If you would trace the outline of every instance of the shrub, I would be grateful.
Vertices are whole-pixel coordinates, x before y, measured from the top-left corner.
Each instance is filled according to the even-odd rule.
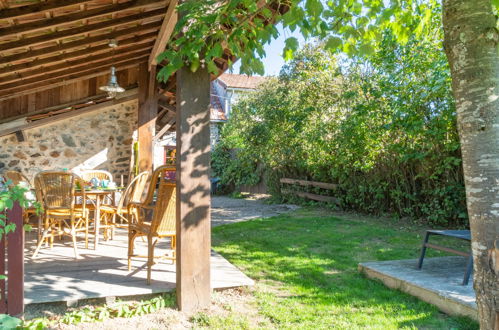
[[[214,167],[224,183],[236,185],[258,181],[266,176],[270,191],[275,196],[280,196],[279,178],[288,177],[338,183],[340,188],[337,192],[342,207],[369,213],[421,218],[435,225],[462,226],[467,224],[464,186],[454,104],[451,92],[449,67],[440,46],[440,35],[436,34],[435,41],[420,43],[413,40],[403,46],[396,43],[392,35],[387,33],[375,54],[366,59],[346,60],[340,56],[332,56],[319,45],[307,45],[283,69],[278,78],[271,79],[256,92],[238,102],[229,121],[222,131],[222,143],[214,154]],[[258,164],[263,164],[263,170],[257,171]],[[231,149],[236,149],[235,154],[229,155]]]

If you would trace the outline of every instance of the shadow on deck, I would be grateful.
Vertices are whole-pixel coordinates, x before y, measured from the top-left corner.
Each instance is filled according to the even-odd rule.
[[[53,249],[43,247],[36,259],[30,259],[34,250],[35,238],[34,233],[28,233],[25,253],[26,257],[25,268],[25,305],[42,303],[65,302],[69,305],[73,305],[79,301],[98,298],[106,298],[144,296],[159,293],[170,292],[175,289],[176,274],[175,270],[176,266],[167,260],[160,260],[153,268],[151,285],[146,285],[146,258],[135,258],[132,263],[132,269],[128,272],[127,263],[127,230],[117,229],[114,240],[101,241],[97,250],[93,250],[93,241],[90,242],[89,249],[85,249],[82,238],[78,242],[80,259],[75,260],[71,241],[67,238],[63,241],[56,241]],[[220,289],[244,286],[252,286],[254,282],[221,256],[212,251],[211,260],[211,281],[212,289]],[[136,254],[147,255],[147,243],[139,238],[136,241]],[[155,254],[158,255],[169,246],[168,240],[158,242]]]
[[[476,301],[472,281],[466,286],[461,285],[467,259],[463,257],[455,256],[450,257],[425,258],[422,270],[416,268],[417,260],[403,260],[372,262],[368,262],[359,264],[359,271],[365,274],[367,277],[380,280],[387,286],[407,293],[436,306],[445,313],[453,315],[466,315],[478,321]]]

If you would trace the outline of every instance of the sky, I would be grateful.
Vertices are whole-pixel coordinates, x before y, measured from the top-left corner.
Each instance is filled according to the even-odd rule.
[[[292,36],[298,39],[301,47],[305,42],[303,37],[298,31],[292,32],[288,29],[284,30],[280,24],[278,27],[279,34],[280,34],[278,38],[274,40],[269,44],[265,45],[266,57],[262,60],[264,64],[265,72],[265,76],[277,76],[279,73],[281,68],[285,63],[285,62],[282,56],[282,52],[284,48],[285,42],[287,38]],[[232,69],[232,73],[239,74],[240,65],[239,61],[234,64]]]

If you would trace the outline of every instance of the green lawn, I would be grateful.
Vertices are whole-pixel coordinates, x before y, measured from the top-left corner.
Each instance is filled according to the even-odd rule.
[[[401,227],[400,223],[359,217],[333,217],[325,210],[310,208],[299,210],[293,213],[272,218],[255,220],[217,227],[213,229],[213,248],[257,282],[255,294],[258,312],[263,320],[257,326],[262,327],[317,329],[333,328],[344,329],[372,328],[381,329],[410,328],[437,329],[477,329],[479,324],[467,318],[446,316],[432,306],[404,293],[386,288],[383,284],[366,278],[357,271],[357,263],[366,261],[417,258],[421,242],[421,229],[407,225]],[[204,320],[202,324],[210,327],[245,328],[252,324],[240,316],[231,316],[224,319],[216,318]],[[439,252],[430,251],[429,256],[439,255]]]

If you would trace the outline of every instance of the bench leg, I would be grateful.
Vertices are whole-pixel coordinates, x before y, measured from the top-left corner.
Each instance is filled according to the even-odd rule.
[[[430,234],[429,232],[426,232],[425,237],[423,241],[423,243],[419,260],[418,259],[417,269],[421,269],[422,267],[423,261],[425,256],[426,248],[426,243],[428,242]]]
[[[469,279],[471,275],[473,268],[473,257],[470,253],[470,256],[469,256],[463,280],[462,285],[466,286],[469,282]]]

